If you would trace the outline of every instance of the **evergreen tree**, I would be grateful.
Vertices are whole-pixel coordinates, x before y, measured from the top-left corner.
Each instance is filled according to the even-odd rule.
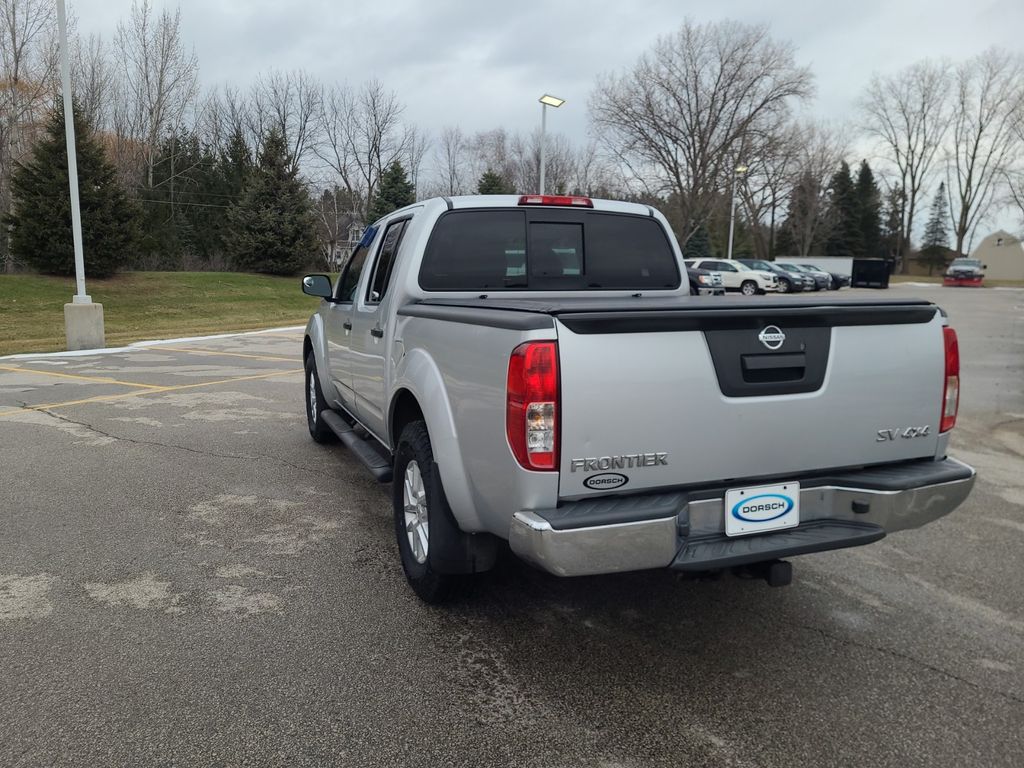
[[[922,247],[917,257],[917,261],[928,266],[930,276],[936,268],[945,268],[949,262],[955,255],[948,246],[949,238],[949,223],[948,206],[944,182],[940,182],[937,192],[933,200],[922,243]]]
[[[861,243],[861,252],[857,255],[868,258],[875,258],[881,255],[881,202],[880,193],[867,160],[862,160],[859,170],[855,188],[855,194],[859,211]]]
[[[888,258],[895,258],[897,254],[902,252],[902,220],[905,204],[905,195],[898,186],[892,185],[886,197],[881,236],[881,254]]]
[[[685,260],[696,259],[707,259],[712,257],[711,246],[710,239],[706,228],[702,223],[693,233],[686,242],[683,251],[683,256]]]
[[[491,169],[487,169],[478,181],[477,192],[482,195],[515,194],[512,186],[503,176]]]
[[[924,248],[939,246],[948,249],[949,237],[949,223],[948,204],[944,182],[940,182],[938,189],[932,203],[931,209],[924,233],[923,244]]]
[[[392,212],[415,202],[415,189],[408,179],[404,169],[400,162],[395,161],[383,172],[369,215],[370,221],[375,221]]]
[[[787,221],[779,226],[776,236],[774,252],[776,259],[799,255],[799,249],[792,231],[792,225]]]
[[[59,102],[49,117],[45,132],[26,163],[16,165],[11,181],[13,203],[12,212],[5,220],[10,229],[10,250],[15,259],[22,261],[47,274],[74,275],[74,256],[66,144],[63,107]],[[101,146],[77,109],[72,109],[75,128],[84,263],[87,276],[99,278],[110,276],[126,263],[135,244],[137,229],[137,212],[116,180],[116,169],[107,159]]]
[[[830,183],[830,203],[828,215],[830,230],[825,245],[825,255],[830,257],[851,258],[860,256],[863,252],[860,212],[853,182],[848,164],[843,160],[840,168],[833,176]]]
[[[241,198],[227,210],[226,252],[236,267],[243,270],[282,275],[291,275],[316,258],[315,217],[307,191],[298,178],[296,170],[291,170],[285,141],[280,131],[274,129],[265,138],[257,166],[245,184]]]

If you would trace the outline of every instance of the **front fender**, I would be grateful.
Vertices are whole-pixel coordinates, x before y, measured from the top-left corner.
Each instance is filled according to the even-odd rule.
[[[323,318],[319,311],[312,315],[307,323],[304,336],[309,339],[310,345],[313,352],[322,392],[329,402],[339,401],[339,397],[330,374],[330,365],[327,341]]]
[[[424,349],[417,348],[410,351],[403,357],[396,368],[389,413],[391,413],[395,398],[402,389],[408,390],[416,398],[425,419],[435,459],[450,507],[461,529],[466,532],[480,532],[485,530],[474,504],[459,445],[457,429],[442,375],[435,362]]]

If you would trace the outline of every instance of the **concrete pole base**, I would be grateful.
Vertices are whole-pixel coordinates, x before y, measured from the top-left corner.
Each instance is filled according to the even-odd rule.
[[[97,303],[66,303],[64,307],[64,311],[67,346],[68,350],[102,349],[105,345],[103,306]]]

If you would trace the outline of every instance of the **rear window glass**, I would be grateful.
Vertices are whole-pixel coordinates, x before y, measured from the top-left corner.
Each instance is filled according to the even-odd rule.
[[[681,283],[672,248],[659,223],[652,218],[613,214],[537,210],[474,210],[449,212],[440,218],[432,234],[420,269],[419,284],[425,290],[441,291],[673,289]]]

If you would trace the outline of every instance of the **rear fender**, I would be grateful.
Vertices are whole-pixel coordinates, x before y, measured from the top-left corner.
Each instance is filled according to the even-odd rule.
[[[460,528],[466,532],[480,532],[485,530],[473,502],[453,416],[443,378],[435,362],[422,348],[410,350],[401,360],[396,368],[392,392],[396,393],[403,389],[408,390],[416,399],[424,416],[443,487],[453,514]],[[388,412],[394,411],[392,402]],[[392,426],[389,422],[389,435]]]

